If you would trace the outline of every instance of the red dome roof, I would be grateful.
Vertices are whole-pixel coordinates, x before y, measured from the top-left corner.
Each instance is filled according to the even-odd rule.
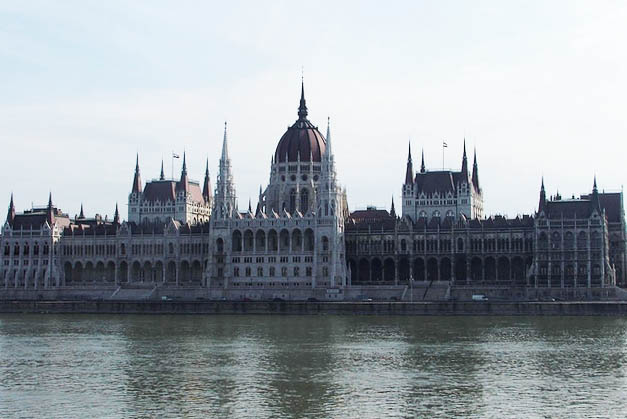
[[[318,130],[307,118],[307,109],[304,97],[304,88],[302,86],[299,110],[298,114],[299,118],[286,132],[281,138],[277,146],[275,153],[275,162],[297,162],[300,155],[300,162],[320,162],[326,148],[326,140]]]

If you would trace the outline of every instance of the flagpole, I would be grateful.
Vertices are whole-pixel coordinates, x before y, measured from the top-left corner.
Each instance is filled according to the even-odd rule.
[[[444,151],[445,147],[445,143],[443,140],[442,145],[442,154],[443,156],[442,163],[443,161],[442,168],[444,172],[445,156],[445,149]]]
[[[174,178],[173,173],[174,169],[173,171],[174,154],[174,151],[172,151],[171,160],[172,164],[171,162],[171,177],[172,181]]]

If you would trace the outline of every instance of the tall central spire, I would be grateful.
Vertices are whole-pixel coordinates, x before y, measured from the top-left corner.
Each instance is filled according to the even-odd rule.
[[[304,94],[304,80],[301,80],[301,94],[300,103],[298,111],[299,120],[303,120],[307,119],[308,114],[305,97]]]
[[[227,123],[225,120],[224,127],[223,143],[221,159],[224,161],[228,160],[228,156],[227,137]]]

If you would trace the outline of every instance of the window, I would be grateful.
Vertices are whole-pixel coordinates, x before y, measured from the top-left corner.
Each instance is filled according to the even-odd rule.
[[[293,270],[294,276],[297,277],[299,276],[299,271],[300,273],[299,267],[294,267]]]
[[[274,277],[275,275],[275,267],[270,267],[269,270],[269,275],[270,277]]]
[[[311,277],[312,275],[312,267],[306,267],[306,276]]]
[[[257,276],[259,277],[263,277],[263,267],[258,267],[257,270]]]
[[[246,267],[245,270],[245,275],[248,277],[252,276],[251,275],[251,269],[250,267]]]
[[[282,267],[281,270],[282,277],[287,277],[287,267]]]
[[[324,266],[322,270],[323,270],[323,275],[324,277],[328,277],[329,275],[328,267]]]
[[[240,273],[239,267],[234,267],[234,277],[239,277],[239,273]]]

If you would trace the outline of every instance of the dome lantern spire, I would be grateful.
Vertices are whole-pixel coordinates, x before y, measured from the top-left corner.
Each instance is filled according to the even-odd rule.
[[[299,120],[306,120],[308,115],[308,114],[305,97],[304,94],[304,79],[302,79],[301,82],[301,95],[298,113]]]

